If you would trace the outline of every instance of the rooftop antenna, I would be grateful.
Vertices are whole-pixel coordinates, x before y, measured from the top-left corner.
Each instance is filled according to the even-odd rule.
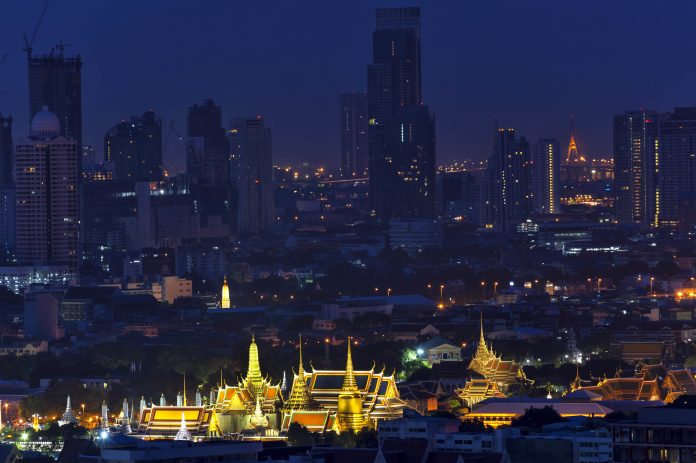
[[[26,52],[29,59],[31,58],[33,49],[33,44],[39,29],[44,17],[50,0],[45,0],[44,4],[42,9],[38,20],[33,32],[30,41],[27,37],[25,33],[22,34],[25,46],[26,47],[22,50]]]

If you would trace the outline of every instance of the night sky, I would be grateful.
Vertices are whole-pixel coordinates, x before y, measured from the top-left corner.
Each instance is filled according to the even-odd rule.
[[[576,115],[580,150],[595,157],[611,153],[611,118],[614,113],[643,106],[664,111],[674,106],[696,104],[696,37],[694,33],[695,1],[485,1],[440,0],[427,2],[358,1],[112,0],[52,0],[34,45],[37,53],[47,52],[61,40],[70,44],[65,53],[80,53],[84,59],[83,80],[84,143],[95,145],[101,154],[103,133],[119,120],[152,108],[163,117],[165,138],[173,117],[178,130],[185,135],[186,107],[209,96],[222,106],[225,123],[233,115],[264,114],[274,132],[274,159],[285,164],[303,160],[338,164],[338,92],[366,89],[366,65],[370,60],[375,6],[422,6],[424,99],[437,116],[438,160],[483,159],[489,154],[494,115],[502,126],[517,127],[530,138],[555,137],[567,144],[571,113]],[[20,33],[33,31],[44,0],[0,0],[0,55],[9,54],[0,71],[0,112],[16,116],[16,139],[28,131],[26,68]],[[182,145],[172,136],[164,161],[184,167]]]

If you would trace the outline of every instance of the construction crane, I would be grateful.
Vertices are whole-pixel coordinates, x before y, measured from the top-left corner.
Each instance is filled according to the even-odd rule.
[[[186,144],[185,140],[178,130],[176,129],[175,125],[176,119],[172,119],[169,128],[168,132],[163,144],[163,151],[162,149],[163,154],[167,154],[167,148],[173,132],[181,143]],[[164,166],[160,166],[163,170],[164,170]]]
[[[31,39],[27,38],[26,34],[22,34],[25,46],[26,47],[22,50],[26,52],[29,59],[31,58],[33,49],[33,44],[39,29],[44,17],[50,0],[45,0],[42,10],[36,25],[32,34]]]

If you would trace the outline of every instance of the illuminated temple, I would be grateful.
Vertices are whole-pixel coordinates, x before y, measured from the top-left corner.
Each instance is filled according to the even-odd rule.
[[[291,423],[299,423],[313,432],[336,431],[358,431],[364,427],[373,428],[380,419],[402,418],[405,403],[400,399],[394,375],[386,375],[384,371],[376,372],[373,368],[369,370],[354,370],[349,339],[345,370],[317,370],[305,371],[300,340],[299,362],[287,400],[282,395],[280,385],[274,385],[262,375],[258,359],[258,349],[253,339],[249,349],[249,365],[246,377],[235,386],[222,385],[217,392],[214,408],[217,421],[223,434],[247,432],[261,428],[286,432]]]
[[[669,370],[661,364],[651,365],[641,364],[638,368],[636,374],[630,377],[622,377],[618,371],[614,378],[604,378],[600,380],[593,386],[584,386],[578,372],[570,387],[570,393],[565,396],[571,398],[576,395],[582,394],[586,396],[590,396],[595,400],[617,400],[650,401],[659,400],[670,403],[682,394],[696,394],[696,381],[691,373],[687,369]]]
[[[253,336],[249,349],[249,358],[247,375],[232,387],[222,383],[218,389],[214,407],[218,423],[223,434],[241,432],[248,429],[254,429],[260,427],[267,427],[278,429],[278,415],[283,399],[280,384],[272,384],[268,378],[262,375],[258,354],[258,349]]]

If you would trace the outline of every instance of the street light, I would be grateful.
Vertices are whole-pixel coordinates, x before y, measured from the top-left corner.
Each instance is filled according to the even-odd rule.
[[[82,411],[82,415],[84,418],[85,410],[85,404],[83,403],[81,405]]]
[[[599,294],[600,290],[600,285],[602,281],[602,280],[603,279],[598,277],[597,282],[597,291]]]
[[[655,278],[651,276],[650,279],[650,291],[651,297],[654,297],[653,284]]]
[[[446,285],[442,284],[440,286],[440,302],[438,306],[440,309],[444,308],[443,295],[443,291]]]
[[[497,287],[499,283],[497,282],[498,281],[494,282],[494,289],[493,293],[494,301],[497,297]]]
[[[392,290],[393,289],[389,288],[387,290],[387,296],[389,297],[391,294]]]

